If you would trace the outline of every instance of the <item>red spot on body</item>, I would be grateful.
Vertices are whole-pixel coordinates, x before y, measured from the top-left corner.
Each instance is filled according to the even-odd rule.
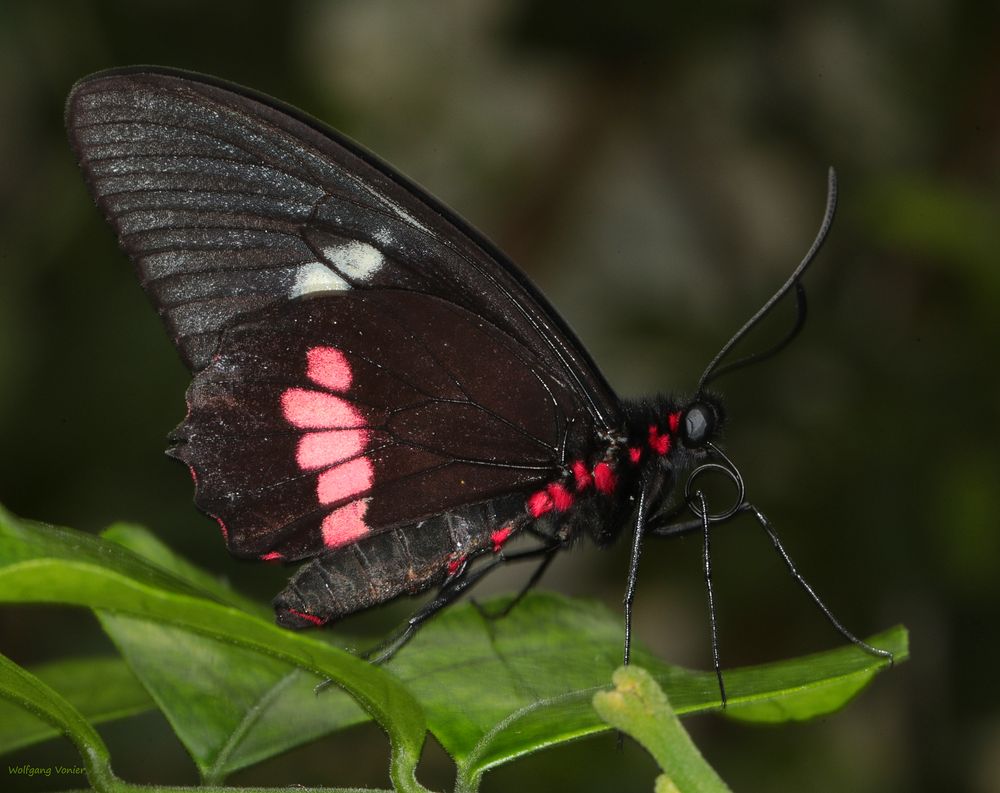
[[[546,487],[546,491],[552,499],[553,508],[557,511],[562,512],[568,510],[573,503],[574,497],[572,493],[561,483],[551,483]]]
[[[681,412],[675,412],[668,415],[668,425],[671,433],[676,434],[679,428],[681,417]]]
[[[545,490],[541,490],[531,495],[527,501],[527,507],[528,511],[533,518],[537,518],[552,510],[554,505],[551,495]]]
[[[448,562],[447,569],[447,574],[450,576],[455,574],[465,562],[468,556],[463,555],[452,559]]]
[[[368,433],[363,430],[330,430],[326,431],[309,432],[302,435],[297,445],[296,460],[301,470],[313,470],[327,467],[356,456],[362,451],[368,439]]]
[[[513,528],[509,526],[506,526],[491,533],[490,537],[492,544],[493,553],[499,553],[506,542],[513,532]]]
[[[574,477],[576,492],[582,492],[593,484],[593,478],[591,474],[583,460],[577,460],[572,463],[571,468]]]
[[[632,464],[638,464],[641,458],[642,454],[642,447],[629,447],[629,459]]]
[[[274,551],[268,553],[261,555],[260,558],[263,561],[278,561],[284,559],[281,553]]]
[[[320,626],[326,623],[328,620],[323,618],[293,609],[289,608],[286,610],[291,614],[299,618],[309,622],[316,626]]]
[[[224,540],[228,543],[228,529],[223,520],[217,516],[213,516],[218,524],[222,533]]]
[[[670,435],[666,434],[662,434],[657,426],[654,424],[649,426],[648,437],[648,443],[651,449],[657,454],[661,456],[665,455],[669,450],[671,443]]]
[[[192,479],[193,484],[197,487],[198,481],[198,476],[196,471],[193,466],[188,465],[189,472]]]
[[[350,366],[343,352],[333,347],[315,347],[307,350],[307,376],[316,384],[332,391],[342,392],[349,389],[352,381],[352,374]]]
[[[328,514],[322,523],[321,528],[324,543],[326,547],[331,549],[343,546],[355,541],[367,534],[370,530],[364,519],[368,504],[367,500],[357,500],[339,508]]]
[[[281,394],[281,404],[284,418],[295,427],[306,429],[360,428],[366,425],[365,419],[358,410],[350,401],[326,392],[299,388],[289,388]]]
[[[598,492],[606,495],[613,492],[617,484],[617,476],[608,462],[600,462],[595,467],[593,472],[594,476],[595,486]]]

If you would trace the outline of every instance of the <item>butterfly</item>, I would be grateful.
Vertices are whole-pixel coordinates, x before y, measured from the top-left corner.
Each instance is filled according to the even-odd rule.
[[[167,69],[129,68],[90,75],[73,88],[66,105],[66,126],[88,188],[122,245],[192,376],[185,418],[172,434],[169,454],[188,464],[198,507],[216,519],[233,556],[301,564],[274,603],[278,623],[291,629],[321,625],[399,597],[438,587],[438,592],[377,654],[389,657],[421,624],[506,560],[537,560],[532,586],[558,552],[584,537],[603,547],[627,533],[633,542],[625,605],[625,661],[629,656],[632,602],[643,539],[703,531],[716,672],[719,667],[708,550],[709,526],[747,511],[766,528],[795,576],[845,637],[881,655],[842,628],[795,570],[765,517],[747,501],[739,472],[715,442],[724,422],[723,406],[705,387],[718,374],[764,355],[720,365],[735,344],[794,286],[799,312],[793,338],[806,314],[801,276],[829,228],[835,192],[832,171],[829,210],[814,247],[785,284],[711,362],[690,399],[623,400],[614,392],[576,336],[526,276],[486,239],[430,196],[358,145],[303,113],[268,97],[216,79]],[[693,482],[705,472],[722,472],[738,489],[734,507],[714,513]]]

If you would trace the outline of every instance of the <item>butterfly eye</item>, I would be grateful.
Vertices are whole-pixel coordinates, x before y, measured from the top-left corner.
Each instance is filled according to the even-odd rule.
[[[702,403],[695,403],[685,413],[682,420],[681,433],[685,445],[697,447],[705,444],[714,432],[715,426],[715,413],[709,405]]]

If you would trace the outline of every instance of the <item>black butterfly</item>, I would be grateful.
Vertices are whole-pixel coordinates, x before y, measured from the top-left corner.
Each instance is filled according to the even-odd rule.
[[[745,500],[740,474],[714,443],[724,419],[720,405],[704,387],[723,370],[721,358],[794,285],[800,318],[784,345],[801,327],[805,304],[800,278],[828,228],[833,202],[814,248],[784,286],[714,359],[687,403],[661,397],[633,403],[617,397],[573,333],[524,275],[481,235],[373,155],[301,112],[243,88],[176,70],[137,68],[100,73],[77,83],[67,102],[66,126],[90,190],[114,230],[193,376],[185,419],[172,435],[171,455],[187,463],[196,482],[196,505],[217,519],[235,556],[292,562],[306,560],[274,603],[280,625],[296,628],[318,625],[396,597],[440,586],[440,593],[383,647],[380,658],[392,654],[422,622],[506,559],[539,559],[532,585],[558,550],[584,535],[605,546],[627,528],[633,537],[626,601],[626,662],[632,599],[642,538],[703,530],[707,573],[709,525],[748,510],[777,539],[764,517]],[[728,475],[739,489],[735,507],[715,515],[691,485],[696,476],[712,469]],[[875,653],[834,621],[779,547],[790,568],[843,635]],[[526,547],[504,550],[519,535],[530,539]],[[686,498],[676,491],[687,471]],[[676,520],[687,505],[696,517]]]

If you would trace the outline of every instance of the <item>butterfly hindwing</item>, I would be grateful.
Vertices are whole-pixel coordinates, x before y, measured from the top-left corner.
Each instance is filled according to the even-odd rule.
[[[548,373],[535,356],[493,325],[448,301],[419,293],[361,290],[313,296],[268,309],[224,330],[211,362],[196,374],[188,393],[189,415],[175,432],[173,453],[191,467],[197,483],[197,504],[222,522],[231,551],[242,556],[289,559],[310,557],[387,529],[414,522],[463,506],[533,489],[557,475],[568,433],[587,433],[592,426],[569,389]]]

